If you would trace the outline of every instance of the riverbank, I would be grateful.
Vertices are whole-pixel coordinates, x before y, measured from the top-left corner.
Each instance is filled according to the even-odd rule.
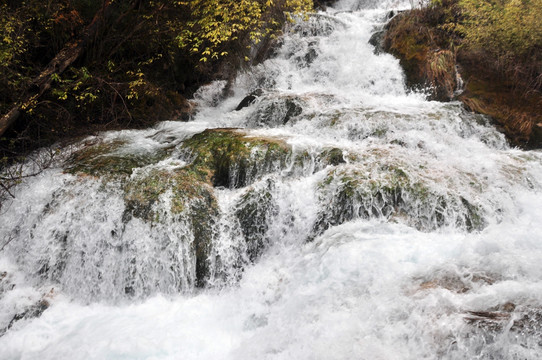
[[[541,75],[536,70],[536,64],[539,60],[535,57],[528,57],[500,52],[489,46],[483,49],[481,44],[473,45],[469,38],[469,29],[464,25],[469,19],[458,2],[451,0],[425,8],[402,12],[395,16],[386,27],[382,42],[383,49],[399,58],[405,73],[407,85],[411,88],[427,90],[430,99],[442,101],[461,100],[469,110],[490,116],[496,125],[507,137],[512,145],[524,148],[540,148],[542,144],[542,96],[537,82]],[[513,56],[518,57],[515,65],[510,63]]]

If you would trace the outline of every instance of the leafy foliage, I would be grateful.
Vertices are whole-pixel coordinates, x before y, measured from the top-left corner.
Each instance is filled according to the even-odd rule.
[[[186,100],[201,84],[217,78],[230,79],[245,57],[251,55],[251,47],[278,34],[285,20],[312,8],[312,0],[98,0],[5,0],[0,6],[0,115],[6,114],[14,104],[33,92],[37,84],[33,81],[61,50],[71,44],[84,40],[84,52],[65,72],[54,74],[45,94],[26,104],[20,121],[0,141],[0,156],[12,157],[19,153],[49,144],[63,138],[111,128],[147,126],[158,120],[177,117],[190,106]],[[87,35],[92,28],[92,37]]]
[[[192,17],[178,37],[179,45],[200,56],[200,61],[204,62],[228,55],[232,46],[232,42],[238,42],[242,44],[259,43],[265,36],[274,35],[280,30],[285,19],[300,13],[310,11],[313,5],[311,0],[216,0],[212,1],[204,0],[195,0],[181,3],[189,7]]]
[[[460,0],[459,3],[464,19],[458,28],[465,36],[466,43],[472,47],[483,48],[493,53],[503,55],[529,56],[542,48],[542,6],[542,0]]]
[[[515,87],[521,89],[525,92],[542,90],[542,16],[542,0],[445,0],[433,1],[438,8],[453,9],[454,16],[442,27],[454,32],[462,37],[461,45],[470,52],[484,54],[484,62],[502,73],[504,77],[513,82]]]

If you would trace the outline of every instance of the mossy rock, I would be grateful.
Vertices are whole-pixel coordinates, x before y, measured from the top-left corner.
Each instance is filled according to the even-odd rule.
[[[285,167],[286,161],[291,153],[290,147],[282,141],[270,138],[250,137],[243,131],[236,129],[208,129],[185,141],[182,146],[193,160],[189,167],[202,181],[209,182],[218,187],[239,188],[249,185],[263,175]]]
[[[432,189],[421,180],[413,180],[407,171],[399,166],[382,165],[378,171],[378,176],[356,168],[336,168],[331,170],[323,181],[319,184],[320,201],[323,205],[313,230],[313,237],[318,235],[330,227],[358,218],[381,218],[403,222],[420,230],[427,231],[446,226],[455,226],[471,231],[480,229],[485,225],[481,209],[463,197],[450,193],[441,193]]]
[[[323,149],[315,151],[305,150],[296,151],[292,156],[292,161],[287,171],[281,174],[294,177],[303,176],[307,176],[319,171],[329,166],[336,166],[346,162],[346,158],[342,149],[336,148],[325,148]]]
[[[327,165],[337,166],[346,162],[343,152],[343,150],[338,148],[325,148],[319,155],[318,159],[320,163]]]
[[[244,194],[236,206],[235,215],[239,222],[242,233],[246,243],[249,260],[253,262],[259,257],[267,245],[265,237],[269,227],[269,220],[278,213],[278,208],[273,196],[273,191],[275,187],[273,180],[268,179],[262,188],[253,188]]]
[[[263,97],[258,106],[249,118],[248,125],[255,127],[270,127],[281,126],[286,124],[298,116],[303,112],[304,99],[300,97],[288,95],[290,96],[282,96],[278,97],[274,96]]]
[[[115,177],[126,177],[132,174],[133,169],[143,167],[158,162],[166,157],[169,153],[169,149],[160,149],[155,152],[147,153],[126,153],[119,151],[127,142],[120,140],[116,140],[111,142],[104,142],[102,141],[85,145],[80,149],[74,152],[67,161],[67,165],[65,169],[66,173],[82,175],[88,175],[96,177],[104,177],[108,178]]]
[[[134,218],[138,218],[152,225],[166,221],[177,221],[186,220],[193,233],[194,239],[192,246],[196,260],[196,286],[204,286],[210,274],[212,245],[216,234],[215,225],[220,214],[218,204],[212,188],[208,183],[201,181],[198,175],[188,169],[184,168],[171,171],[163,170],[152,170],[144,176],[128,180],[124,186],[126,207],[123,216],[123,222],[127,222]],[[156,206],[160,203],[170,205],[166,209]],[[161,196],[169,196],[170,201],[164,202]]]
[[[207,197],[213,191],[208,184],[201,181],[196,174],[186,169],[180,169],[171,171],[165,170],[153,169],[145,175],[128,180],[124,186],[126,209],[131,215],[146,221],[154,221],[158,220],[152,210],[153,205],[160,200],[160,196],[167,191],[172,191],[172,197],[170,210],[172,214],[179,214],[186,210],[186,203],[195,200]]]

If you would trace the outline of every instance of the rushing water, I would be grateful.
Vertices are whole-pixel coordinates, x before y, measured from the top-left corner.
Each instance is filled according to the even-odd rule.
[[[237,77],[231,97],[222,98],[224,83],[216,82],[197,92],[198,113],[190,123],[164,122],[153,129],[104,133],[65,150],[53,167],[19,185],[7,211],[0,216],[0,328],[0,359],[542,359],[542,153],[512,149],[484,117],[466,112],[459,103],[427,102],[422,94],[406,91],[398,61],[388,54],[376,55],[367,40],[385,22],[388,9],[405,3],[342,0],[336,6],[289,27],[274,57]],[[153,174],[182,174],[195,159],[185,145],[209,128],[240,128],[216,131],[260,144],[252,149],[248,170],[231,163],[223,179],[215,174],[214,185],[191,183],[178,190],[179,182],[155,178]],[[96,151],[91,167],[102,159],[128,159],[132,165],[124,176],[90,173],[75,166],[73,160],[87,148]],[[262,145],[279,144],[282,154],[260,158]],[[250,93],[259,94],[249,106],[235,110],[243,98]],[[193,192],[199,193],[197,200],[177,203]]]

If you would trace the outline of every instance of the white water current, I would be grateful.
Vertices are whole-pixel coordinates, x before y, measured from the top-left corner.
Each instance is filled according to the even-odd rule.
[[[542,152],[513,149],[485,117],[466,112],[460,103],[427,102],[423,94],[407,91],[399,61],[388,54],[376,54],[368,39],[385,23],[389,9],[410,7],[409,2],[340,0],[335,6],[288,27],[274,56],[238,76],[228,97],[222,98],[224,82],[213,83],[197,91],[198,112],[190,122],[165,121],[151,129],[103,133],[63,150],[52,167],[18,185],[0,218],[0,359],[410,359],[542,359]],[[230,163],[225,179],[214,178],[214,187],[191,182],[178,190],[173,174],[184,174],[196,157],[185,148],[191,139],[223,133],[261,144],[251,149],[249,171]],[[88,148],[96,152],[89,166],[108,158],[133,161],[124,176],[78,169],[72,160]],[[279,143],[285,154],[258,158],[262,146]],[[236,111],[237,106],[248,94],[257,94],[250,105]],[[171,174],[156,181],[153,174]]]

